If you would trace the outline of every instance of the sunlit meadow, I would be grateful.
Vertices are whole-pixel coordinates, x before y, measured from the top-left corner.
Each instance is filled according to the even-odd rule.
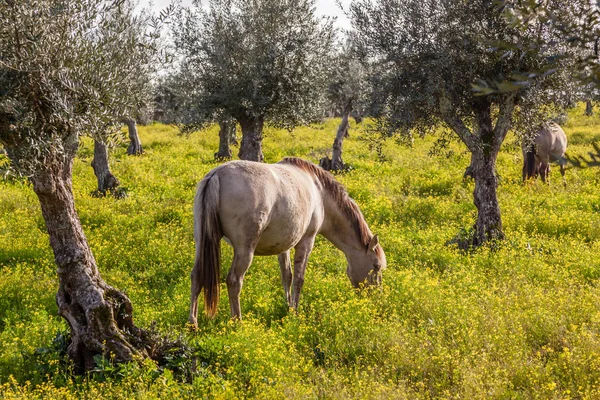
[[[197,182],[213,167],[218,137],[216,127],[184,137],[172,127],[157,124],[139,128],[145,152],[141,157],[127,156],[124,143],[111,152],[111,168],[129,194],[125,199],[91,197],[96,184],[91,166],[92,144],[86,140],[79,153],[73,179],[77,209],[103,278],[129,295],[135,307],[135,323],[183,340],[187,351],[173,354],[165,368],[148,361],[116,367],[101,359],[94,373],[74,377],[62,353],[67,325],[57,314],[54,296],[58,285],[53,257],[36,197],[28,184],[19,180],[0,181],[0,398],[315,398],[338,399],[357,398],[456,399],[521,398],[600,399],[600,167],[568,168],[565,187],[555,166],[548,186],[536,181],[521,185],[521,150],[513,138],[508,138],[498,161],[500,202],[507,241],[466,253],[446,242],[469,230],[477,213],[472,202],[473,181],[461,179],[470,156],[458,143],[430,157],[436,136],[415,140],[411,148],[387,140],[380,155],[364,140],[366,127],[354,124],[344,145],[344,160],[352,170],[338,177],[361,208],[374,233],[378,233],[389,260],[382,289],[355,292],[346,276],[344,255],[319,236],[310,260],[298,314],[289,311],[285,304],[276,257],[256,257],[245,279],[241,299],[244,322],[230,322],[227,296],[222,296],[216,320],[200,319],[200,332],[190,334],[186,327],[191,269],[193,265],[192,202]],[[266,129],[264,144],[266,162],[275,162],[286,156],[298,156],[316,162],[329,151],[339,120],[289,131]],[[570,141],[568,155],[585,155],[600,138],[600,118],[583,116],[582,108],[573,111],[565,128]],[[223,242],[225,277],[233,251]]]

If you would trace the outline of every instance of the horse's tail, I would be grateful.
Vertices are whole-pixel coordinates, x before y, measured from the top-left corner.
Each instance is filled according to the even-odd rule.
[[[532,144],[530,148],[526,151],[524,159],[524,165],[525,175],[523,180],[534,177],[536,172],[535,147],[535,144]]]
[[[221,267],[220,241],[223,235],[220,223],[219,210],[219,196],[220,188],[219,179],[214,170],[200,182],[194,201],[194,233],[196,244],[196,260],[192,280],[197,280],[198,289],[204,291],[204,301],[206,314],[213,318],[217,311],[219,296],[220,273]]]

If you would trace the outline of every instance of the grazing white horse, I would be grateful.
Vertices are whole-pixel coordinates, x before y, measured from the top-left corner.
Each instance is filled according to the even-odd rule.
[[[551,161],[557,161],[560,166],[560,171],[564,181],[565,169],[565,161],[564,157],[567,147],[567,138],[565,133],[558,124],[552,122],[543,125],[535,137],[532,145],[528,146],[524,143],[523,148],[524,163],[522,173],[523,181],[529,178],[535,178],[539,174],[543,182],[546,182],[549,174]]]
[[[226,280],[232,317],[241,319],[240,296],[244,276],[252,261],[254,255],[278,255],[282,281],[287,302],[290,307],[297,308],[308,258],[313,247],[316,235],[320,233],[345,254],[348,263],[347,274],[352,284],[357,287],[361,284],[381,284],[381,270],[386,269],[386,258],[377,236],[373,236],[358,207],[332,175],[313,164],[298,158],[287,158],[276,164],[268,164],[246,161],[234,161],[226,163],[210,171],[199,184],[195,198],[194,209],[196,260],[191,276],[191,301],[189,322],[197,328],[197,306],[199,293],[204,289],[205,311],[211,318],[216,314],[218,302],[221,263],[220,258],[220,241],[223,237],[234,249],[233,262]],[[290,248],[295,248],[293,275],[291,270]]]

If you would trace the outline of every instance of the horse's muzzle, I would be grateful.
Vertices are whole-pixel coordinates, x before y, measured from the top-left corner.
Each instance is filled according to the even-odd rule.
[[[382,274],[381,272],[377,272],[371,271],[367,277],[366,282],[368,286],[380,286],[382,283]]]

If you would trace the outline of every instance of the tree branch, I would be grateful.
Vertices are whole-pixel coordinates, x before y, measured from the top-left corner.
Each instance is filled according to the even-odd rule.
[[[451,100],[446,95],[444,91],[439,100],[440,110],[443,120],[460,138],[467,146],[472,153],[478,148],[479,142],[469,129],[453,110]]]
[[[498,151],[505,139],[508,132],[512,125],[513,113],[515,105],[516,95],[516,91],[508,94],[504,97],[504,101],[500,104],[500,108],[499,113],[494,130],[494,141],[493,145],[495,150]]]

